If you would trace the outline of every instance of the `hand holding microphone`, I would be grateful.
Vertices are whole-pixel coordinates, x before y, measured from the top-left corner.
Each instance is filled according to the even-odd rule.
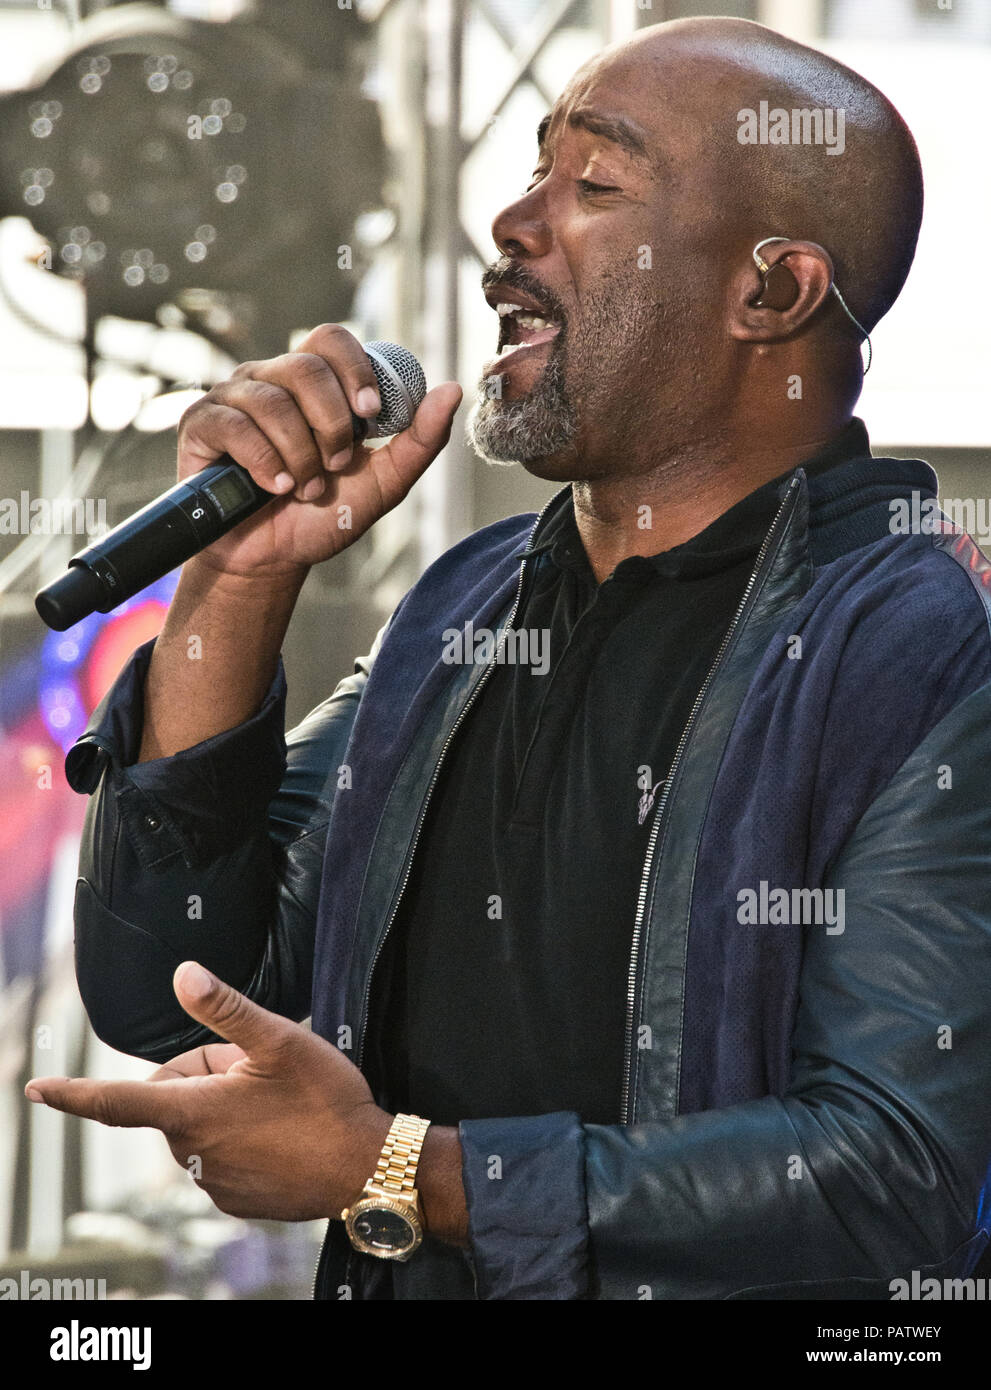
[[[39,593],[35,606],[48,625],[62,631],[93,610],[108,611],[189,557],[223,574],[280,580],[299,575],[347,547],[401,500],[447,442],[462,392],[456,383],[446,383],[426,393],[421,370],[410,354],[392,344],[362,344],[338,324],[316,328],[296,351],[266,361],[246,363],[187,410],[179,425],[179,485],[73,558],[69,573]],[[373,450],[363,444],[373,421],[379,434],[396,434],[389,443]]]

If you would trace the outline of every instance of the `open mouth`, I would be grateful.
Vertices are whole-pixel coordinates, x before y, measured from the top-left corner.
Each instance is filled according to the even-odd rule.
[[[499,316],[498,354],[485,365],[485,375],[506,369],[513,357],[521,360],[535,349],[545,346],[559,335],[562,325],[543,310],[543,305],[516,290],[496,288],[486,297]]]
[[[560,324],[549,318],[511,302],[501,301],[495,305],[500,318],[499,345],[498,360],[521,347],[533,347],[551,341],[560,332]]]

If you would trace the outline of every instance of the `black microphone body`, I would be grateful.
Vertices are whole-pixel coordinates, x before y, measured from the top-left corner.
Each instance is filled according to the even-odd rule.
[[[226,454],[168,490],[70,560],[68,572],[36,595],[35,606],[46,625],[62,632],[95,610],[105,614],[192,557],[276,498],[256,484],[249,473]]]
[[[248,471],[225,454],[203,469],[180,482],[70,559],[68,572],[39,592],[35,600],[36,610],[49,628],[62,632],[95,611],[107,613],[235,528],[279,496],[258,486]],[[426,389],[420,364],[406,350],[385,342],[365,345],[379,385],[382,410],[372,423],[352,414],[354,439],[398,433],[407,427]]]

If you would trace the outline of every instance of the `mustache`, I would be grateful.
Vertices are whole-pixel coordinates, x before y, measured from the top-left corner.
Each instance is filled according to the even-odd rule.
[[[481,284],[483,292],[502,287],[519,290],[539,301],[549,316],[564,329],[566,322],[565,308],[558,299],[543,283],[517,263],[507,259],[503,259],[492,264],[484,271]]]

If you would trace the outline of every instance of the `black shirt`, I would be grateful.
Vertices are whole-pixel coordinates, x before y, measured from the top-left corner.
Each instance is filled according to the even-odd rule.
[[[497,664],[452,741],[431,798],[405,892],[375,973],[366,1050],[368,1078],[390,1110],[412,1111],[449,1126],[468,1119],[575,1111],[585,1123],[617,1123],[620,1115],[629,957],[653,809],[694,702],[733,618],[780,500],[780,478],[754,491],[688,542],[648,558],[630,556],[598,585],[578,534],[570,491],[549,512],[514,627],[531,633],[530,664]],[[816,472],[864,450],[856,422],[805,468]]]

